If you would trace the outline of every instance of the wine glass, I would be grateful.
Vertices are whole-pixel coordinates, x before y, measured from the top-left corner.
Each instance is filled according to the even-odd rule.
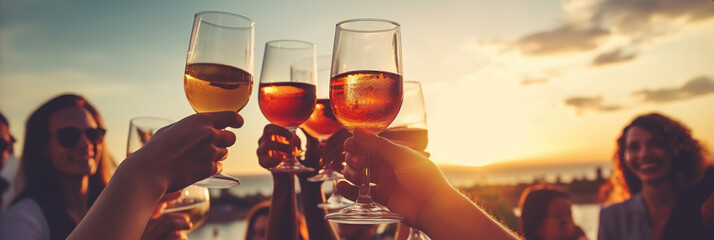
[[[177,195],[173,200],[166,201],[166,206],[162,209],[162,213],[175,212],[180,212],[188,215],[189,219],[193,225],[189,232],[195,229],[206,220],[210,205],[208,189],[200,186],[192,185],[176,192],[167,194],[164,196]],[[130,119],[130,123],[127,146],[127,157],[140,148],[153,136],[155,132],[165,126],[170,125],[172,121],[165,119],[153,117],[138,117]]]
[[[194,230],[204,223],[207,218],[210,207],[210,196],[207,188],[195,185],[191,185],[175,193],[179,196],[166,202],[166,207],[161,210],[161,213],[171,213],[175,212],[187,215],[192,225],[190,229],[185,232],[189,232]]]
[[[275,40],[266,43],[260,79],[259,96],[259,106],[264,116],[273,124],[286,128],[294,135],[296,130],[303,122],[309,118],[316,104],[316,80],[315,45],[311,43],[297,40]],[[292,154],[280,154],[283,158],[280,164],[270,169],[273,172],[287,172],[294,173],[311,172],[315,170],[299,163],[296,156],[300,151],[296,148]],[[290,66],[301,61],[306,61],[306,71],[293,71]],[[283,140],[273,136],[273,140]]]
[[[169,125],[173,123],[172,121],[166,119],[153,117],[138,117],[130,119],[130,124],[127,145],[127,157],[137,150],[141,148],[153,135],[157,131],[161,128],[165,126]]]
[[[318,69],[317,70],[318,76],[317,101],[314,109],[310,117],[300,126],[304,131],[311,136],[315,137],[318,141],[318,147],[322,153],[327,139],[336,132],[343,128],[342,124],[335,118],[330,105],[329,94],[329,75],[331,60],[331,56],[327,55],[322,55],[317,58]],[[317,182],[343,178],[342,174],[332,169],[332,162],[328,161],[321,157],[320,162],[322,168],[317,175],[308,178],[308,181]],[[306,65],[303,60],[299,64],[295,64],[291,67],[296,71],[300,71]]]
[[[425,155],[430,156],[425,150],[428,144],[428,135],[425,106],[422,90],[420,82],[414,81],[404,81],[404,97],[400,111],[396,118],[392,123],[387,130],[383,131],[380,135],[395,142],[409,147],[416,151],[420,152]],[[411,227],[407,240],[421,240],[426,239],[423,233],[419,230]]]
[[[332,111],[329,100],[329,88],[330,68],[332,57],[328,55],[317,56],[317,76],[318,80],[317,91],[317,100],[315,108],[310,116],[301,126],[302,130],[311,136],[315,137],[318,141],[318,147],[320,152],[324,152],[325,144],[328,138],[338,131],[343,128],[342,124],[336,119]],[[308,178],[308,181],[317,182],[331,180],[333,186],[333,190],[331,194],[325,202],[318,204],[318,207],[325,209],[334,209],[343,208],[354,203],[343,197],[336,189],[337,180],[345,178],[337,171],[333,170],[331,161],[321,158],[320,163],[322,168],[317,175]],[[309,58],[298,62],[291,66],[292,72],[309,71]]]
[[[232,13],[208,11],[196,13],[187,56],[184,80],[184,90],[189,103],[196,112],[239,111],[246,105],[251,95],[253,83],[253,52],[254,24],[251,19]],[[202,186],[218,188],[227,188],[240,184],[238,179],[225,174],[218,174],[196,183]]]
[[[335,39],[331,72],[330,95],[331,107],[337,119],[350,131],[360,128],[374,134],[378,134],[389,126],[398,113],[402,103],[402,64],[400,30],[400,25],[392,21],[379,19],[354,19],[341,22],[336,25]],[[339,211],[328,214],[324,218],[338,223],[357,224],[377,224],[392,223],[402,221],[402,217],[374,203],[370,195],[370,177],[369,168],[364,168],[363,178],[355,204]],[[368,162],[369,155],[364,157]]]
[[[336,179],[331,179],[332,185],[332,191],[330,196],[325,202],[321,203],[318,204],[318,207],[324,209],[340,209],[351,205],[355,203],[341,195],[337,189],[337,184],[340,179],[345,179],[343,178],[334,178]]]

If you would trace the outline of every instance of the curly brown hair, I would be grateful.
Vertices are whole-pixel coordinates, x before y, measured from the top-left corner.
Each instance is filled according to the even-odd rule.
[[[664,149],[672,159],[672,165],[670,173],[670,178],[675,188],[680,189],[691,185],[699,180],[703,175],[704,171],[709,164],[707,150],[697,140],[692,137],[690,129],[685,126],[678,121],[658,113],[650,113],[636,117],[629,125],[623,129],[621,134],[617,140],[617,150],[614,157],[613,166],[613,174],[611,178],[612,183],[617,187],[624,188],[624,192],[628,194],[627,198],[640,192],[642,188],[642,183],[632,171],[626,167],[625,159],[626,143],[626,134],[631,127],[638,127],[648,132],[663,142]]]

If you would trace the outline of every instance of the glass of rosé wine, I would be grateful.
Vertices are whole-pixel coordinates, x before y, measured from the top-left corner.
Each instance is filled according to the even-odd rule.
[[[313,111],[309,118],[300,126],[304,132],[318,140],[318,149],[323,152],[326,141],[335,133],[343,128],[342,124],[336,119],[332,111],[329,98],[329,78],[331,59],[330,55],[317,56],[317,74],[318,79],[317,92],[317,100]],[[319,160],[322,168],[317,175],[308,178],[308,181],[317,182],[343,178],[342,174],[332,169],[332,163],[323,158]],[[307,61],[301,61],[290,67],[295,72],[306,71]]]
[[[342,124],[336,119],[332,111],[329,98],[329,89],[330,71],[332,58],[331,55],[321,55],[317,57],[317,77],[318,81],[317,88],[317,100],[314,110],[310,116],[300,127],[305,133],[317,139],[319,151],[324,154],[326,142],[332,135],[343,128]],[[344,164],[341,158],[339,162],[332,162],[336,159],[327,159],[321,156],[319,163],[322,169],[314,176],[307,179],[308,181],[315,182],[331,181],[333,188],[332,192],[325,202],[318,204],[318,207],[325,209],[337,209],[346,207],[354,203],[342,196],[336,189],[336,185],[339,180],[344,178],[340,172],[333,169],[334,164]],[[293,64],[291,68],[293,72],[309,71],[309,58]]]
[[[297,40],[275,40],[266,43],[260,79],[259,94],[259,106],[265,118],[273,124],[286,128],[295,136],[295,131],[303,122],[309,118],[316,104],[316,64],[315,45],[311,43]],[[282,158],[281,163],[269,170],[273,172],[306,173],[315,170],[303,165],[295,157],[302,152],[296,147],[290,155],[272,151],[268,154],[279,154]],[[304,62],[306,71],[296,71],[290,66],[299,62]],[[283,137],[275,135],[271,137],[274,141],[285,142]]]
[[[212,11],[198,12],[194,18],[193,28],[189,45],[184,76],[184,90],[189,103],[196,112],[239,111],[246,105],[251,95],[253,83],[254,22],[249,18],[232,13]],[[239,179],[220,173],[196,183],[196,185],[215,188],[227,188],[240,184]]]
[[[430,154],[425,151],[428,143],[428,135],[425,106],[421,83],[417,81],[404,81],[403,90],[404,97],[400,111],[396,118],[386,130],[380,133],[380,136],[384,137],[394,142],[408,147],[423,154],[428,157]],[[422,240],[426,239],[423,233],[418,229],[409,227],[409,234],[407,240]]]
[[[387,128],[399,113],[403,98],[402,65],[400,27],[398,23],[392,21],[380,19],[354,19],[337,23],[336,28],[331,72],[330,93],[330,101],[333,112],[338,120],[347,130],[352,131],[357,128],[363,129],[373,134],[378,134]],[[364,168],[357,199],[353,205],[329,214],[325,218],[334,222],[352,224],[379,224],[392,223],[402,221],[402,217],[373,202],[370,193],[370,177],[369,168]],[[369,162],[369,156],[365,154],[365,159]]]

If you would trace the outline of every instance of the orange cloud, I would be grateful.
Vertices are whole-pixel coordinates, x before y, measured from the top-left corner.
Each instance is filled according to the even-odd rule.
[[[661,103],[669,102],[689,99],[706,95],[714,92],[714,80],[707,76],[701,76],[692,79],[686,82],[681,87],[663,88],[652,90],[645,89],[633,93],[634,96],[642,96],[644,102]]]

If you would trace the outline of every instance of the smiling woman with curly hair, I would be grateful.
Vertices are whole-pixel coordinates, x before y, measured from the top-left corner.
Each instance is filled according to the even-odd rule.
[[[661,239],[663,230],[681,193],[702,179],[706,168],[709,163],[706,149],[696,140],[691,135],[691,131],[681,123],[658,113],[652,113],[637,117],[630,124],[625,127],[617,141],[617,149],[613,164],[612,184],[624,192],[627,199],[623,202],[611,205],[601,210],[600,215],[599,239]]]

